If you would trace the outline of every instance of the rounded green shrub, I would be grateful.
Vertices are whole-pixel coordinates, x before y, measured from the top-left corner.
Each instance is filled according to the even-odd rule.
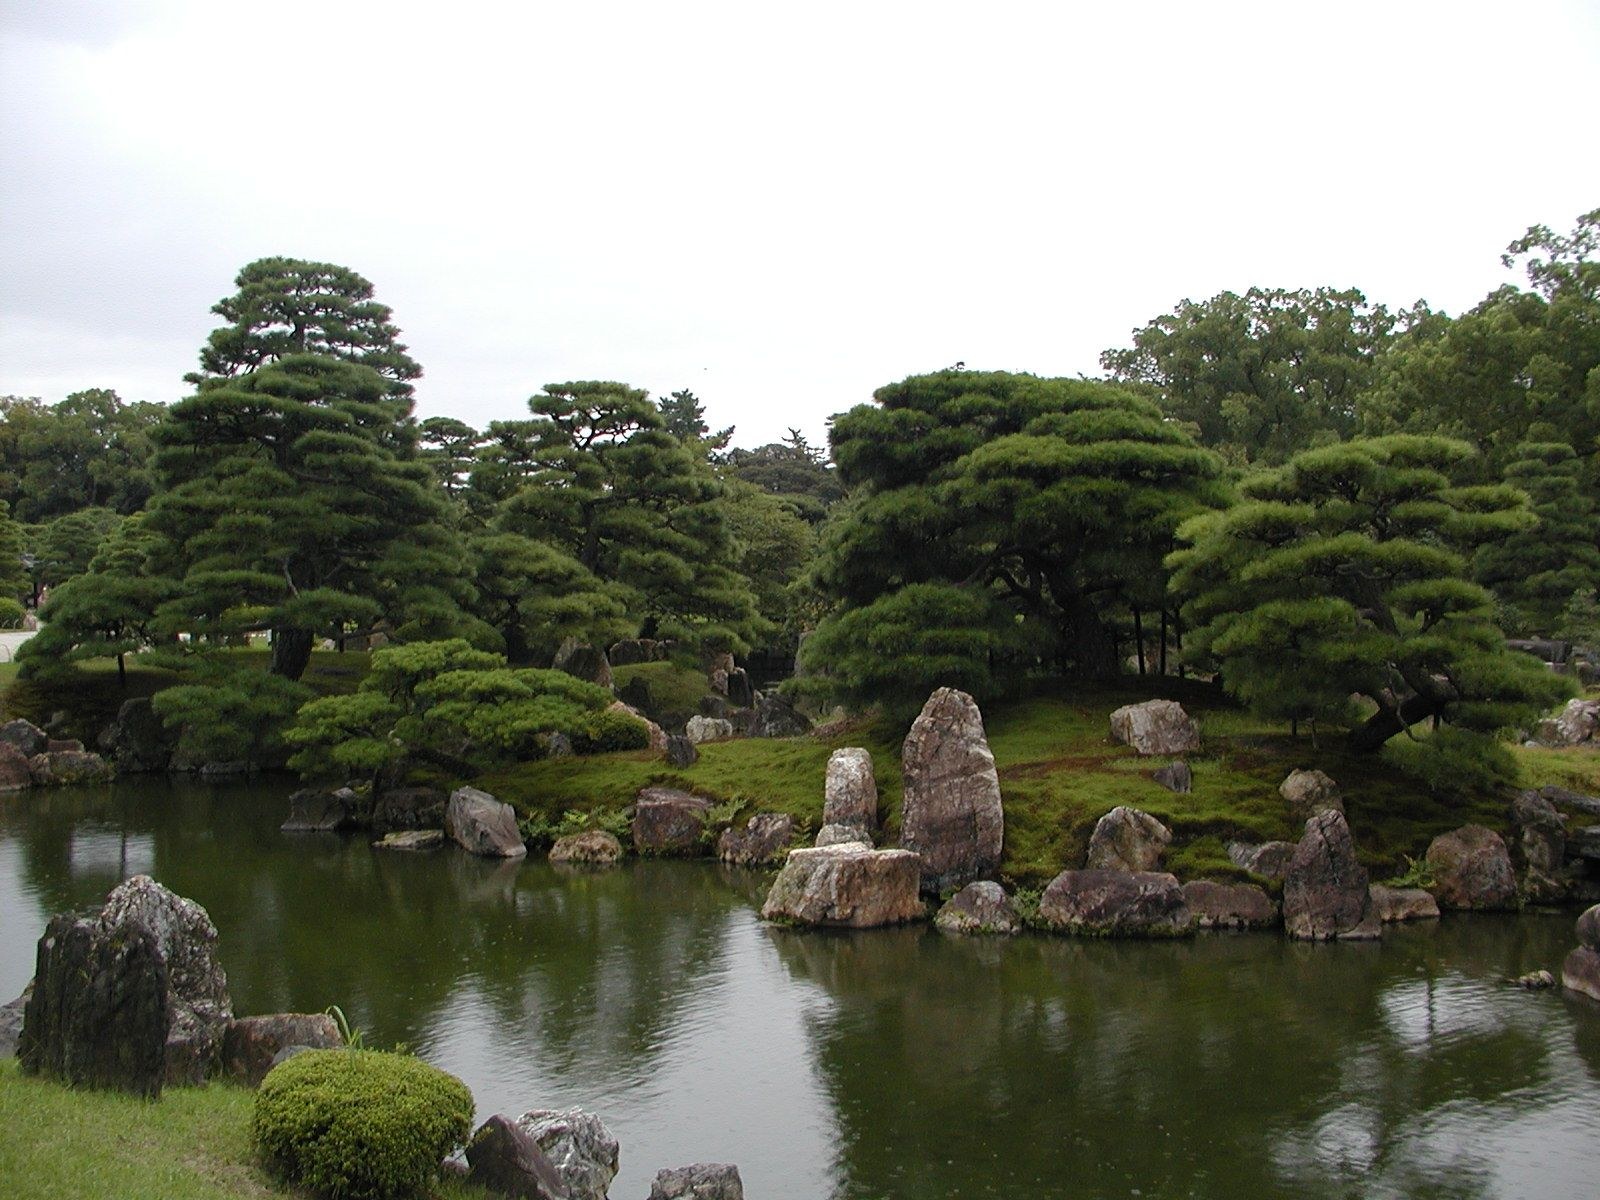
[[[589,754],[646,748],[649,744],[649,731],[642,721],[621,711],[603,710],[587,715],[574,741],[575,747],[580,753]]]
[[[404,1054],[352,1049],[304,1051],[280,1064],[267,1075],[255,1097],[252,1136],[266,1164],[290,1183],[331,1200],[400,1200],[425,1194],[445,1158],[463,1147],[470,1132],[475,1102],[460,1079]]]
[[[26,609],[21,603],[9,597],[0,597],[0,629],[16,629],[21,627],[26,617]]]

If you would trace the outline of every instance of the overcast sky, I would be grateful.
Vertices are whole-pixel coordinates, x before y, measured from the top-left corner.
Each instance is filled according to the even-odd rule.
[[[953,364],[1069,375],[1098,373],[1098,354],[1182,299],[1259,286],[1355,286],[1392,307],[1421,298],[1456,313],[1508,278],[1498,252],[1533,222],[1564,230],[1600,200],[1600,3],[975,3],[418,3],[138,3],[131,0],[0,0],[0,392],[56,399],[87,386],[115,387],[127,400],[175,400],[240,266],[275,254],[343,263],[371,279],[424,370],[416,410],[473,422],[526,416],[525,399],[547,382],[613,377],[661,394],[687,386],[748,446],[798,426],[820,442],[826,419],[900,377]]]

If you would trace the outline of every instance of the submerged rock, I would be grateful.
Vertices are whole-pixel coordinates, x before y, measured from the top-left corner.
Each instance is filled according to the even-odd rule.
[[[1021,931],[1022,923],[1010,898],[999,884],[991,881],[979,881],[967,885],[940,908],[935,918],[935,926],[942,931],[961,934],[991,934],[1010,935]]]
[[[920,856],[923,890],[934,894],[995,873],[1001,860],[1004,820],[998,777],[978,706],[968,693],[941,687],[932,694],[911,727],[903,745],[904,796],[902,810],[902,846]]]
[[[763,906],[762,917],[769,920],[789,920],[800,924],[865,928],[917,920],[927,915],[918,893],[922,869],[917,854],[907,850],[875,850],[859,842],[791,851]]]
[[[1184,884],[1182,890],[1185,903],[1193,914],[1197,928],[1242,929],[1266,928],[1276,925],[1280,919],[1277,907],[1264,890],[1256,885],[1223,883],[1210,880],[1196,880]]]
[[[1062,871],[1046,888],[1040,903],[1039,917],[1053,928],[1080,935],[1123,937],[1160,937],[1183,936],[1193,932],[1194,920],[1177,880],[1169,873],[1098,870]]]
[[[741,1179],[736,1165],[699,1163],[658,1172],[652,1184],[649,1200],[745,1200]]]
[[[1171,830],[1150,814],[1128,806],[1118,806],[1100,818],[1091,835],[1088,848],[1086,867],[1092,870],[1152,871],[1158,869],[1165,849],[1172,839]]]
[[[1498,909],[1510,906],[1516,898],[1516,884],[1509,853],[1500,835],[1481,825],[1470,824],[1432,839],[1425,855],[1436,882],[1436,894],[1441,906],[1459,909]]]
[[[757,866],[782,858],[795,830],[794,818],[788,813],[760,813],[751,817],[742,830],[730,828],[723,831],[718,842],[718,856],[721,861],[740,866]]]
[[[371,844],[375,849],[404,851],[427,851],[443,847],[446,840],[443,831],[438,829],[423,829],[421,830],[404,830],[390,833]]]
[[[1283,914],[1286,931],[1290,937],[1309,941],[1377,936],[1378,922],[1368,920],[1368,873],[1359,863],[1344,814],[1326,809],[1310,818],[1284,877]]]
[[[516,1125],[532,1138],[553,1166],[572,1200],[606,1200],[607,1191],[619,1168],[619,1143],[597,1116],[579,1108],[564,1110],[534,1109],[517,1118]]]
[[[1115,741],[1129,746],[1142,756],[1170,756],[1191,753],[1200,750],[1200,733],[1197,725],[1177,702],[1166,700],[1153,700],[1119,708],[1110,715],[1111,738]]]
[[[451,794],[445,813],[445,832],[469,853],[485,857],[523,858],[527,851],[518,827],[515,810],[487,792],[469,786],[460,788]]]
[[[712,805],[709,800],[675,788],[651,787],[640,790],[636,797],[632,827],[632,835],[635,851],[641,854],[676,856],[696,855],[703,850],[707,835],[705,819]]]
[[[1437,919],[1441,916],[1438,903],[1430,892],[1420,888],[1394,888],[1379,884],[1369,886],[1369,914],[1381,923],[1393,923],[1426,919]]]

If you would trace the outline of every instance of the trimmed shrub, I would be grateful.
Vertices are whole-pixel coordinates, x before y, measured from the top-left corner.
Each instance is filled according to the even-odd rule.
[[[574,738],[574,748],[582,754],[593,754],[614,751],[643,749],[649,745],[649,731],[643,722],[621,711],[603,710],[585,717],[579,734]]]
[[[17,629],[21,627],[26,617],[26,610],[21,603],[9,597],[0,597],[0,629]]]
[[[256,1095],[253,1119],[254,1143],[268,1166],[290,1183],[332,1200],[401,1200],[424,1195],[437,1176],[443,1159],[465,1146],[475,1109],[471,1093],[460,1080],[415,1058],[398,1053],[347,1049],[302,1052],[269,1071]]]

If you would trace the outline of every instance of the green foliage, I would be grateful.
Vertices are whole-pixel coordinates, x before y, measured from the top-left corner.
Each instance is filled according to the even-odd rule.
[[[1393,888],[1416,888],[1430,890],[1436,886],[1437,881],[1425,856],[1414,856],[1404,855],[1405,869],[1397,874],[1383,881],[1384,885]]]
[[[45,587],[52,587],[86,572],[95,556],[122,520],[111,510],[103,508],[83,508],[53,519],[42,525],[26,527],[24,563],[35,599]]]
[[[56,405],[46,405],[34,398],[0,397],[0,502],[9,503],[18,521],[45,523],[83,508],[105,508],[123,516],[138,510],[150,496],[154,481],[149,470],[150,434],[165,407],[151,403],[126,404],[109,389],[90,389],[72,394]]]
[[[613,682],[619,695],[624,694],[629,685],[641,681],[649,696],[648,702],[638,705],[648,714],[663,717],[663,723],[679,724],[699,711],[699,702],[710,690],[704,667],[678,658],[678,660],[613,666]]]
[[[594,830],[605,831],[626,845],[631,833],[631,819],[626,809],[611,809],[595,807],[585,810],[569,809],[553,821],[537,815],[518,822],[524,841],[535,847],[547,846],[562,838]]]
[[[25,552],[23,528],[10,518],[9,506],[6,501],[0,499],[0,598],[18,601],[29,592],[29,579],[22,560]]]
[[[465,1147],[475,1107],[470,1091],[455,1077],[408,1056],[363,1050],[305,1051],[272,1069],[256,1093],[252,1133],[265,1162],[290,1182],[328,1200],[401,1200],[424,1196],[437,1177],[443,1159]]]
[[[1600,649],[1600,592],[1576,591],[1568,600],[1557,628],[1558,635],[1586,647]]]
[[[1385,745],[1382,752],[1383,760],[1408,777],[1420,783],[1436,796],[1451,799],[1465,795],[1490,793],[1514,787],[1518,779],[1517,761],[1507,746],[1493,737],[1463,729],[1443,727],[1426,736],[1415,739],[1397,738]]]
[[[799,429],[789,429],[789,435],[783,442],[767,444],[752,450],[733,448],[723,458],[724,473],[790,503],[801,518],[813,525],[820,523],[832,507],[845,496],[845,487],[824,455],[811,446]]]
[[[180,732],[175,757],[194,763],[243,761],[255,768],[280,767],[286,759],[285,731],[299,708],[313,696],[308,686],[225,656],[204,656],[184,662],[184,682],[164,689],[152,697],[152,707],[168,728]]]
[[[645,749],[649,744],[649,731],[641,720],[619,710],[600,710],[585,717],[573,741],[574,749],[581,753],[602,753],[616,751]]]
[[[6,596],[0,596],[0,629],[15,629],[20,628],[26,618],[26,610],[21,602]]]
[[[472,536],[470,543],[477,597],[472,610],[496,631],[508,660],[514,664],[551,660],[563,640],[570,636],[591,644],[606,645],[631,631],[633,625],[615,591],[563,549],[551,543],[509,532],[489,531]]]

